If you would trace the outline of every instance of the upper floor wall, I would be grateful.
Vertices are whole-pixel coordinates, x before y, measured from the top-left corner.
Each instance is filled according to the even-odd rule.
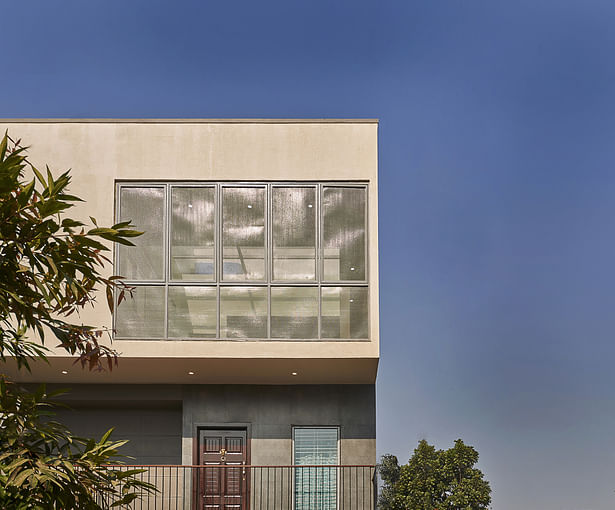
[[[291,366],[302,364],[304,375],[309,371],[309,360],[314,360],[312,382],[372,382],[375,377],[379,349],[378,296],[377,177],[377,122],[371,120],[40,120],[0,121],[0,127],[29,146],[28,156],[35,165],[48,165],[57,172],[71,167],[73,177],[71,191],[86,201],[71,211],[71,215],[82,218],[95,217],[99,224],[111,225],[120,215],[119,207],[122,191],[149,185],[163,191],[166,208],[170,207],[172,190],[185,191],[191,188],[212,186],[218,198],[226,188],[232,192],[242,184],[264,190],[266,206],[271,213],[273,187],[283,184],[304,185],[313,190],[322,223],[322,197],[328,188],[334,193],[337,185],[364,189],[366,209],[365,259],[364,278],[337,285],[326,277],[326,253],[317,256],[314,304],[320,311],[320,329],[313,339],[272,338],[271,332],[257,342],[236,342],[220,334],[220,325],[214,338],[187,342],[165,337],[154,340],[141,335],[117,337],[113,346],[138,369],[144,367],[142,380],[154,368],[152,364],[143,365],[139,360],[200,360],[226,359],[232,372],[246,373],[246,361],[260,359],[267,366],[280,366],[280,360],[290,360],[287,366],[282,363],[280,376],[261,376],[271,368],[258,369],[249,379],[258,382],[282,382],[285,377],[294,382]],[[365,331],[357,336],[322,334],[322,303],[339,310],[340,292],[365,293]],[[81,317],[84,323],[112,328],[114,324],[106,306],[100,305],[93,310],[85,309]],[[220,301],[233,290],[218,278],[214,305],[220,310]],[[334,363],[329,379],[323,378],[323,363],[326,359]],[[211,260],[220,273],[225,268],[221,249],[219,261]],[[272,262],[262,255],[265,272],[273,270]],[[229,280],[232,266],[242,263],[228,255]],[[266,305],[271,309],[273,297],[267,289]],[[263,281],[269,290],[272,285],[270,275]],[[275,291],[283,302],[284,288]],[[217,375],[211,382],[229,381]],[[170,274],[163,291],[168,295]],[[328,255],[339,262],[339,252]],[[183,372],[176,382],[182,382],[188,372]],[[338,336],[348,336],[343,342],[335,341]],[[173,287],[170,294],[177,295],[179,287]],[[298,296],[287,296],[286,305]],[[121,272],[121,258],[114,271]],[[290,258],[299,259],[296,248]],[[254,264],[262,263],[257,255]],[[348,294],[349,299],[362,297]]]

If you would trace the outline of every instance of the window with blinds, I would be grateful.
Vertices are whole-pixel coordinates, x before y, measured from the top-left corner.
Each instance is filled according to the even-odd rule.
[[[338,451],[339,431],[338,427],[294,427],[293,432],[294,457],[292,462],[296,466],[306,466],[304,467],[295,467],[295,479],[294,488],[295,510],[333,510],[337,509],[338,473],[339,456]]]
[[[116,270],[133,289],[132,297],[118,307],[114,317],[115,337],[119,339],[226,340],[264,339],[297,341],[316,340],[367,340],[369,336],[367,253],[367,183],[249,183],[217,182],[183,183],[117,183],[116,208],[118,222],[130,220],[144,235],[134,239],[135,247],[118,246],[115,255]]]

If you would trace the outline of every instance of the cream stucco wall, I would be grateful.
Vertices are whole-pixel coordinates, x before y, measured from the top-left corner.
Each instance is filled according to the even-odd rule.
[[[364,181],[369,183],[368,268],[370,291],[370,337],[368,342],[290,342],[268,341],[248,342],[216,341],[115,341],[113,345],[125,358],[145,361],[130,375],[115,377],[115,382],[127,382],[142,371],[144,383],[148,374],[159,372],[166,360],[177,359],[184,368],[183,360],[197,359],[246,360],[289,360],[270,381],[280,383],[300,360],[315,360],[313,366],[305,368],[306,383],[318,379],[315,375],[320,369],[318,360],[330,360],[343,376],[339,382],[374,382],[379,352],[378,263],[377,122],[371,120],[43,120],[0,120],[0,128],[29,147],[29,159],[38,166],[48,165],[57,173],[71,167],[73,179],[71,192],[85,199],[86,203],[78,205],[70,214],[86,219],[93,215],[101,225],[113,224],[115,181],[120,180],[143,180],[323,181]],[[101,304],[94,309],[85,309],[82,315],[83,323],[111,327],[111,316],[105,305]],[[29,377],[62,380],[59,370],[65,353],[59,352],[52,365]],[[246,373],[236,361],[232,373],[226,372],[226,377]],[[371,370],[365,371],[365,360],[370,363]],[[180,380],[187,380],[186,373],[182,371]],[[354,367],[353,360],[362,361]],[[262,383],[262,373],[256,379]]]

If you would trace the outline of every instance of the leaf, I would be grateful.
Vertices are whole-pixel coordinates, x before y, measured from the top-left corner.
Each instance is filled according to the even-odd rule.
[[[30,165],[30,167],[34,173],[41,184],[46,187],[48,185],[47,184],[44,178],[40,172],[32,165]]]
[[[8,130],[6,130],[1,142],[0,143],[0,161],[4,160],[4,157],[6,153],[8,141]]]
[[[31,182],[21,189],[18,199],[18,204],[19,202],[20,207],[24,207],[28,202],[33,193],[36,180],[32,180]]]
[[[11,485],[14,486],[19,487],[25,482],[27,478],[31,476],[35,471],[31,468],[20,471],[12,480],[10,476],[8,482],[7,480],[7,485]]]
[[[81,222],[70,218],[64,218],[61,223],[61,226],[65,228],[71,228],[75,227],[84,226],[85,225]]]

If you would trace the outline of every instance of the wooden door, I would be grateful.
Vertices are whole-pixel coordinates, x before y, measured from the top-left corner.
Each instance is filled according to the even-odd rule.
[[[199,430],[199,464],[210,468],[199,469],[198,509],[203,510],[247,510],[248,475],[244,467],[247,463],[247,434],[245,430]],[[214,467],[216,466],[234,466],[232,467]]]

